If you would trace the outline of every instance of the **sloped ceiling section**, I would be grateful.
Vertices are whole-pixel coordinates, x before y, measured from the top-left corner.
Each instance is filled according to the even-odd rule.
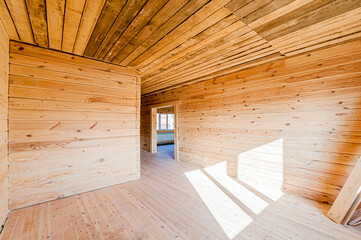
[[[148,94],[171,89],[274,60],[361,37],[361,0],[192,0],[38,0],[0,0],[0,16],[11,39],[41,46],[138,69],[142,77],[142,94]]]

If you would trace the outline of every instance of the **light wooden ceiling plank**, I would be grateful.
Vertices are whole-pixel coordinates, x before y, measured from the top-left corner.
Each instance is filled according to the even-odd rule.
[[[184,69],[173,75],[165,79],[157,79],[157,87],[161,85],[162,81],[169,81],[173,82],[179,79],[180,81],[184,80],[186,76],[193,76],[202,74],[205,71],[210,72],[214,72],[222,69],[223,64],[229,66],[235,62],[238,64],[244,62],[252,60],[253,53],[260,54],[260,56],[264,49],[266,49],[265,52],[272,52],[272,54],[276,52],[272,47],[262,39],[259,40],[248,45],[246,43],[244,47],[239,49],[237,54],[232,52],[225,56],[221,56],[214,59],[208,61],[206,60],[200,64],[196,64],[192,66],[187,66],[186,70]],[[146,87],[146,84],[143,85]]]
[[[288,4],[281,7],[281,6],[273,11],[265,15],[262,15],[267,12],[268,12],[268,9],[264,12],[260,12],[256,11],[250,15],[248,16],[251,17],[247,20],[249,20],[248,26],[254,29],[255,29],[272,21],[275,19],[280,17],[301,7],[315,0],[293,0],[292,2]],[[253,20],[253,16],[258,16],[258,18]],[[283,0],[279,0],[281,2],[280,6],[284,1]],[[265,8],[270,8],[268,7],[269,3],[268,5],[264,6]],[[276,0],[273,2],[277,1],[278,3],[278,0]],[[274,2],[270,3],[271,4]]]
[[[298,2],[294,0],[274,0],[270,2],[269,2],[261,7],[248,14],[244,14],[244,17],[241,19],[247,24],[249,24],[256,20],[261,18],[277,10],[286,6],[289,8],[289,6],[288,5],[294,2]],[[304,1],[302,2],[306,2],[308,1]]]
[[[251,62],[260,59],[261,61],[263,57],[272,56],[276,55],[275,54],[279,57],[280,55],[277,53],[275,53],[274,49],[268,48],[269,49],[264,49],[261,51],[257,52],[237,61],[235,61],[231,63],[227,63],[220,66],[216,69],[216,71],[220,71],[224,69],[227,69],[234,66],[239,66],[243,67],[248,66],[249,65],[241,66],[247,63],[253,63]],[[163,90],[168,88],[179,83],[178,86],[181,86],[183,82],[192,81],[193,79],[197,79],[197,77],[202,77],[215,72],[213,68],[212,70],[206,70],[201,72],[194,75],[189,75],[184,77],[183,76],[181,80],[173,80],[170,82],[164,85],[158,84],[155,88],[151,89],[142,89],[142,94],[144,94],[155,91],[159,89],[163,88]]]
[[[162,69],[158,74],[151,73],[150,76],[142,76],[143,83],[154,78],[158,78],[163,75],[167,74],[171,71],[180,71],[180,67],[186,68],[191,64],[201,63],[207,58],[211,58],[216,56],[220,54],[224,54],[228,53],[232,51],[238,47],[243,45],[245,40],[250,39],[253,37],[261,38],[253,31],[247,27],[243,27],[226,35],[221,38],[214,41],[210,43],[206,46],[198,50],[188,54],[168,65],[162,68]]]
[[[9,12],[5,1],[0,1],[0,20],[4,25],[4,27],[10,39],[16,40],[20,40],[19,37],[18,33],[12,18]]]
[[[321,52],[319,52],[315,55],[311,54],[307,55],[304,55],[303,59],[298,58],[293,61],[293,59],[288,59],[287,63],[288,62],[290,66],[294,66],[292,70],[289,70],[296,74],[300,69],[299,65],[303,63],[307,62],[309,66],[313,69],[315,64],[319,64],[320,62],[318,60],[323,57],[322,56],[326,57],[330,54],[334,56],[342,56],[346,55],[351,52],[359,52],[357,46],[359,43],[359,41],[354,41],[344,45],[346,46],[342,48],[342,51],[339,50],[341,49],[333,48],[330,49],[328,48]],[[351,62],[355,62],[355,60],[360,59],[355,55],[351,57],[350,57],[349,61]],[[208,79],[209,78],[216,76],[217,75],[213,74],[209,76],[208,75]],[[331,61],[334,65],[340,64],[337,62]],[[305,67],[303,66],[301,71],[305,71]],[[323,63],[323,67],[325,65],[330,66],[329,64]],[[233,69],[227,68],[226,71],[229,71]],[[204,80],[207,78],[203,77],[199,79]],[[342,64],[346,64],[344,59]],[[243,64],[238,67],[243,67],[244,65]],[[253,73],[257,75],[257,72]],[[278,72],[279,76],[280,72]],[[243,76],[239,76],[240,78]]]
[[[337,36],[331,40],[329,38],[327,41],[319,42],[316,43],[308,46],[301,49],[293,50],[292,51],[288,49],[284,50],[286,56],[291,56],[299,54],[310,51],[328,46],[331,46],[336,44],[341,43],[352,40],[359,39],[361,36],[361,31],[356,32],[356,34],[353,30],[352,33],[348,35],[344,35],[341,37],[337,37]],[[359,26],[358,29],[360,29]],[[348,31],[343,32],[344,33]]]
[[[235,52],[231,52],[226,55],[222,55],[215,58],[208,58],[205,62],[201,64],[201,66],[194,65],[186,66],[187,71],[186,71],[176,74],[173,75],[175,76],[169,75],[165,77],[158,79],[158,81],[169,80],[175,80],[175,79],[184,77],[185,75],[190,73],[194,73],[198,74],[201,70],[205,68],[209,69],[213,69],[214,72],[220,70],[216,68],[213,68],[213,66],[218,66],[219,64],[228,62],[232,60],[232,55],[230,54],[235,54]],[[256,51],[255,49],[259,48],[260,49],[265,48],[270,46],[263,42],[265,41],[260,40],[248,45],[246,45],[238,50],[238,58],[242,57],[246,53],[248,53]],[[144,84],[145,87],[148,84]]]
[[[326,4],[322,1],[316,1],[306,5],[297,10],[285,15],[279,19],[275,19],[272,23],[268,24],[262,29],[254,29],[268,40],[271,40],[299,30],[325,20],[359,7],[361,7],[361,1],[357,0],[335,0],[337,1],[332,1]]]
[[[341,38],[347,37],[351,34],[359,32],[361,27],[360,23],[361,21],[361,7],[353,10],[316,24],[310,26],[293,33],[289,34],[277,39],[271,41],[272,45],[273,45],[282,52],[287,53],[292,51],[299,50],[297,52],[307,51],[302,49],[315,44],[320,43],[327,44],[327,41],[331,41],[335,39],[340,39],[340,41],[345,41]]]
[[[81,19],[85,4],[85,0],[66,0],[64,22],[63,31],[62,50],[66,52],[72,52],[78,32]]]
[[[21,41],[34,44],[34,39],[32,30],[25,1],[21,0],[5,0],[7,6],[10,12],[12,18],[19,34],[20,38]]]
[[[161,81],[174,80],[180,78],[189,73],[199,73],[204,67],[207,68],[212,69],[212,67],[221,63],[227,62],[235,58],[239,58],[245,55],[245,52],[254,52],[256,48],[264,48],[269,46],[264,40],[256,36],[255,38],[251,38],[243,42],[242,46],[235,51],[228,51],[227,53],[221,54],[214,56],[203,57],[204,61],[193,62],[182,67],[177,70],[171,69],[171,72],[166,75],[162,77],[156,76],[157,80],[158,85]],[[146,79],[141,83],[145,86],[153,83],[147,79]],[[217,68],[213,68],[213,71],[217,71]]]
[[[231,1],[227,4],[224,6],[228,9],[233,12],[234,12],[243,7],[249,3],[253,1],[254,0],[233,0]]]
[[[160,88],[154,91],[146,93],[142,93],[142,96],[148,96],[153,94],[170,90],[179,89],[180,87],[185,88],[190,85],[207,80],[216,78],[228,74],[252,67],[257,66],[259,66],[266,63],[271,62],[278,60],[279,60],[283,57],[280,54],[276,53],[250,62],[238,65],[206,75],[202,76],[203,77],[194,78],[191,80],[183,81],[185,82],[175,84],[171,86],[167,86],[166,88]]]
[[[141,69],[141,74],[147,75],[148,74],[167,65],[172,62],[192,52],[205,46],[209,43],[222,37],[244,26],[244,24],[232,15],[230,15],[193,37],[161,57],[157,59],[150,64],[142,68]]]
[[[228,16],[230,16],[231,12],[225,8],[221,8],[213,14],[208,17],[198,24],[182,34],[177,38],[173,41],[172,41],[167,45],[165,45],[156,52],[155,53],[150,55],[146,60],[141,62],[137,67],[138,68],[142,68],[148,65],[154,61],[158,58],[172,50],[178,46],[182,44],[203,31],[208,28],[220,21]]]
[[[63,27],[64,20],[65,6],[65,0],[47,0],[46,3],[48,32],[49,46],[49,47],[54,49],[61,50],[62,43]]]
[[[94,29],[97,22],[99,16],[102,10],[106,0],[87,0],[81,20],[76,40],[74,45],[73,52],[74,53],[79,55],[83,55],[84,52],[88,42]]]

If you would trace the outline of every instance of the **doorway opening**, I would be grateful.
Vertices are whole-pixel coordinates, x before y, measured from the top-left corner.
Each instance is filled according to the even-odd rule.
[[[177,104],[173,103],[171,103],[160,105],[150,107],[151,119],[151,132],[150,136],[151,150],[150,148],[151,153],[160,153],[165,155],[170,158],[178,160],[177,151],[178,144],[177,143]]]

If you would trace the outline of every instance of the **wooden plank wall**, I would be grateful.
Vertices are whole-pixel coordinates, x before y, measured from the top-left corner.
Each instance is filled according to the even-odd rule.
[[[0,227],[4,222],[8,212],[8,152],[8,128],[7,124],[8,106],[8,86],[9,64],[9,39],[6,32],[4,26],[0,20]]]
[[[10,197],[9,201],[10,209],[18,208],[87,191],[139,178],[139,143],[140,93],[139,78],[134,70],[55,51],[15,42],[10,42],[9,122],[9,173]]]
[[[141,141],[142,149],[149,150],[149,105],[179,100],[179,142],[180,160],[194,162],[206,167],[226,160],[228,173],[233,176],[247,178],[256,182],[265,182],[280,181],[283,190],[301,195],[305,197],[323,202],[332,203],[340,190],[361,153],[361,40],[360,40],[276,61],[180,88],[148,96],[142,98]],[[272,177],[278,174],[282,174],[281,180]]]

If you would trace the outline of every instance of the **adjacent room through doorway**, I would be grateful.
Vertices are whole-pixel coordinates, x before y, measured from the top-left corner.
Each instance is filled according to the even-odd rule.
[[[157,117],[156,115],[157,121],[157,135],[156,133],[157,141],[157,152],[168,156],[174,159],[174,127],[175,123],[174,118],[174,106],[169,106],[171,107],[167,107],[157,108]]]
[[[178,160],[177,155],[177,108],[177,102],[172,102],[159,105],[154,105],[149,107],[151,120],[150,131],[151,153],[157,153],[163,155],[168,158]]]

